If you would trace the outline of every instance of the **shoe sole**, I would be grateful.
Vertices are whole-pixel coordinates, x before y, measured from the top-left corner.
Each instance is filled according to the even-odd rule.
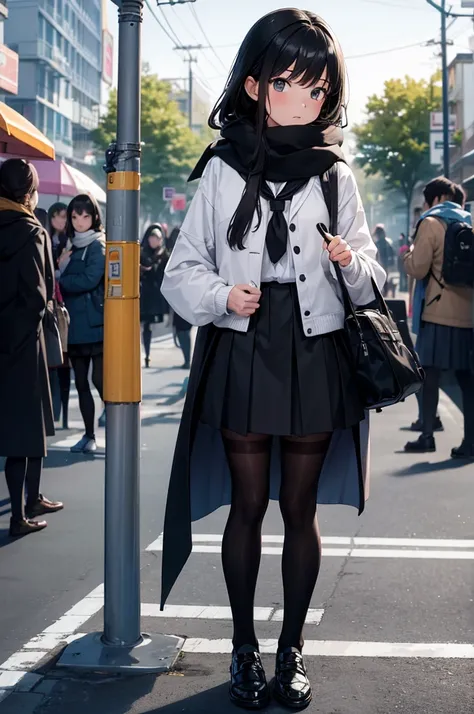
[[[12,538],[23,537],[30,534],[38,532],[45,529],[47,526],[47,524],[45,525],[37,528],[31,529],[22,533],[15,533],[9,532],[9,536]]]
[[[273,690],[273,696],[276,701],[280,704],[288,708],[296,710],[301,710],[307,708],[311,702],[313,697],[311,693],[308,699],[301,703],[297,703],[287,699],[281,695],[275,690]]]
[[[47,515],[51,513],[57,512],[64,509],[64,505],[60,507],[50,508],[51,509],[41,511],[36,513],[30,513],[26,512],[26,515],[29,520],[34,519],[39,517],[43,515]]]
[[[242,709],[253,710],[260,710],[265,708],[269,706],[271,699],[269,694],[266,699],[259,702],[250,704],[251,703],[246,703],[234,697],[229,690],[229,698],[232,704]]]
[[[436,452],[436,448],[431,449],[413,450],[409,450],[405,449],[404,452],[404,453],[411,454],[417,454],[430,453],[434,453]]]

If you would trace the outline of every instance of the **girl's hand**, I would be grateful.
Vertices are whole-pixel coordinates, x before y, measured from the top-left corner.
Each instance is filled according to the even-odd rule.
[[[352,262],[352,248],[348,243],[339,236],[335,236],[332,241],[328,244],[324,241],[324,247],[329,253],[329,257],[332,262],[338,262],[342,267],[346,267]]]
[[[259,300],[261,296],[261,291],[253,286],[241,284],[234,287],[229,294],[227,304],[228,310],[242,317],[248,317],[254,314],[259,307]]]
[[[61,255],[58,261],[59,268],[60,267],[64,262],[69,261],[72,251],[64,250]]]

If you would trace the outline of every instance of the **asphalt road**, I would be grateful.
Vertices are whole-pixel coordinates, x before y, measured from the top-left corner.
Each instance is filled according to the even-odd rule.
[[[459,414],[450,400],[443,396],[440,410],[447,430],[437,437],[438,453],[412,457],[399,452],[410,434],[402,429],[416,417],[414,399],[373,417],[371,498],[361,519],[352,508],[321,507],[320,519],[326,554],[311,606],[313,623],[306,626],[307,661],[316,696],[307,711],[329,714],[432,714],[471,714],[474,710],[474,576],[473,466],[449,460],[450,448],[461,441]],[[231,624],[226,611],[227,601],[220,564],[219,543],[226,517],[225,508],[195,525],[195,549],[169,600],[170,610],[159,617],[160,537],[166,488],[182,401],[179,397],[185,373],[172,367],[180,363],[178,352],[166,341],[154,345],[154,366],[144,374],[144,403],[142,429],[142,582],[143,630],[151,633],[164,632],[186,637],[186,647],[172,675],[131,678],[74,675],[53,666],[59,643],[35,664],[25,664],[24,644],[55,623],[76,604],[92,603],[86,596],[102,582],[103,458],[72,457],[67,448],[76,436],[59,432],[53,440],[45,471],[43,489],[47,496],[64,499],[67,509],[50,517],[46,531],[14,542],[7,537],[8,501],[3,480],[0,485],[0,662],[11,662],[5,669],[0,663],[0,696],[17,687],[0,705],[0,714],[89,714],[216,713],[236,711],[226,700]],[[264,526],[268,553],[263,556],[256,605],[259,609],[258,635],[263,639],[269,678],[273,667],[272,649],[279,632],[278,612],[282,607],[279,548],[283,531],[278,507],[271,505]],[[79,626],[80,633],[102,628],[99,597],[93,615]],[[23,669],[37,673],[33,680],[14,675]]]

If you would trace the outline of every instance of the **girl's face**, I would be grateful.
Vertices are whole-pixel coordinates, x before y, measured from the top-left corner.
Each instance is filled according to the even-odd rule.
[[[51,224],[54,230],[58,233],[62,233],[65,231],[67,219],[67,214],[66,210],[62,210],[57,213],[51,217]]]
[[[163,243],[163,237],[156,232],[153,232],[148,238],[148,242],[151,249],[153,250],[157,250],[157,249],[162,247]]]
[[[71,219],[74,230],[78,233],[82,233],[87,231],[92,228],[93,219],[91,215],[84,212],[80,214],[73,210],[71,214]]]
[[[295,80],[288,79],[294,68],[294,64],[276,78],[271,80],[268,91],[266,107],[268,116],[267,123],[268,127],[299,125],[307,125],[316,121],[320,115],[329,90],[329,83],[327,77],[327,69],[325,69],[321,77],[313,86],[303,86]],[[248,77],[245,83],[245,88],[249,96],[258,102],[259,83],[253,77]]]

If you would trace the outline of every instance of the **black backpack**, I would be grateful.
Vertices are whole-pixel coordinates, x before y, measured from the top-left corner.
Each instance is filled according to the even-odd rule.
[[[448,224],[446,232],[444,246],[444,255],[441,279],[446,285],[456,287],[474,287],[474,232],[472,227],[468,223],[460,222],[452,222]],[[445,286],[434,276],[441,288]]]

